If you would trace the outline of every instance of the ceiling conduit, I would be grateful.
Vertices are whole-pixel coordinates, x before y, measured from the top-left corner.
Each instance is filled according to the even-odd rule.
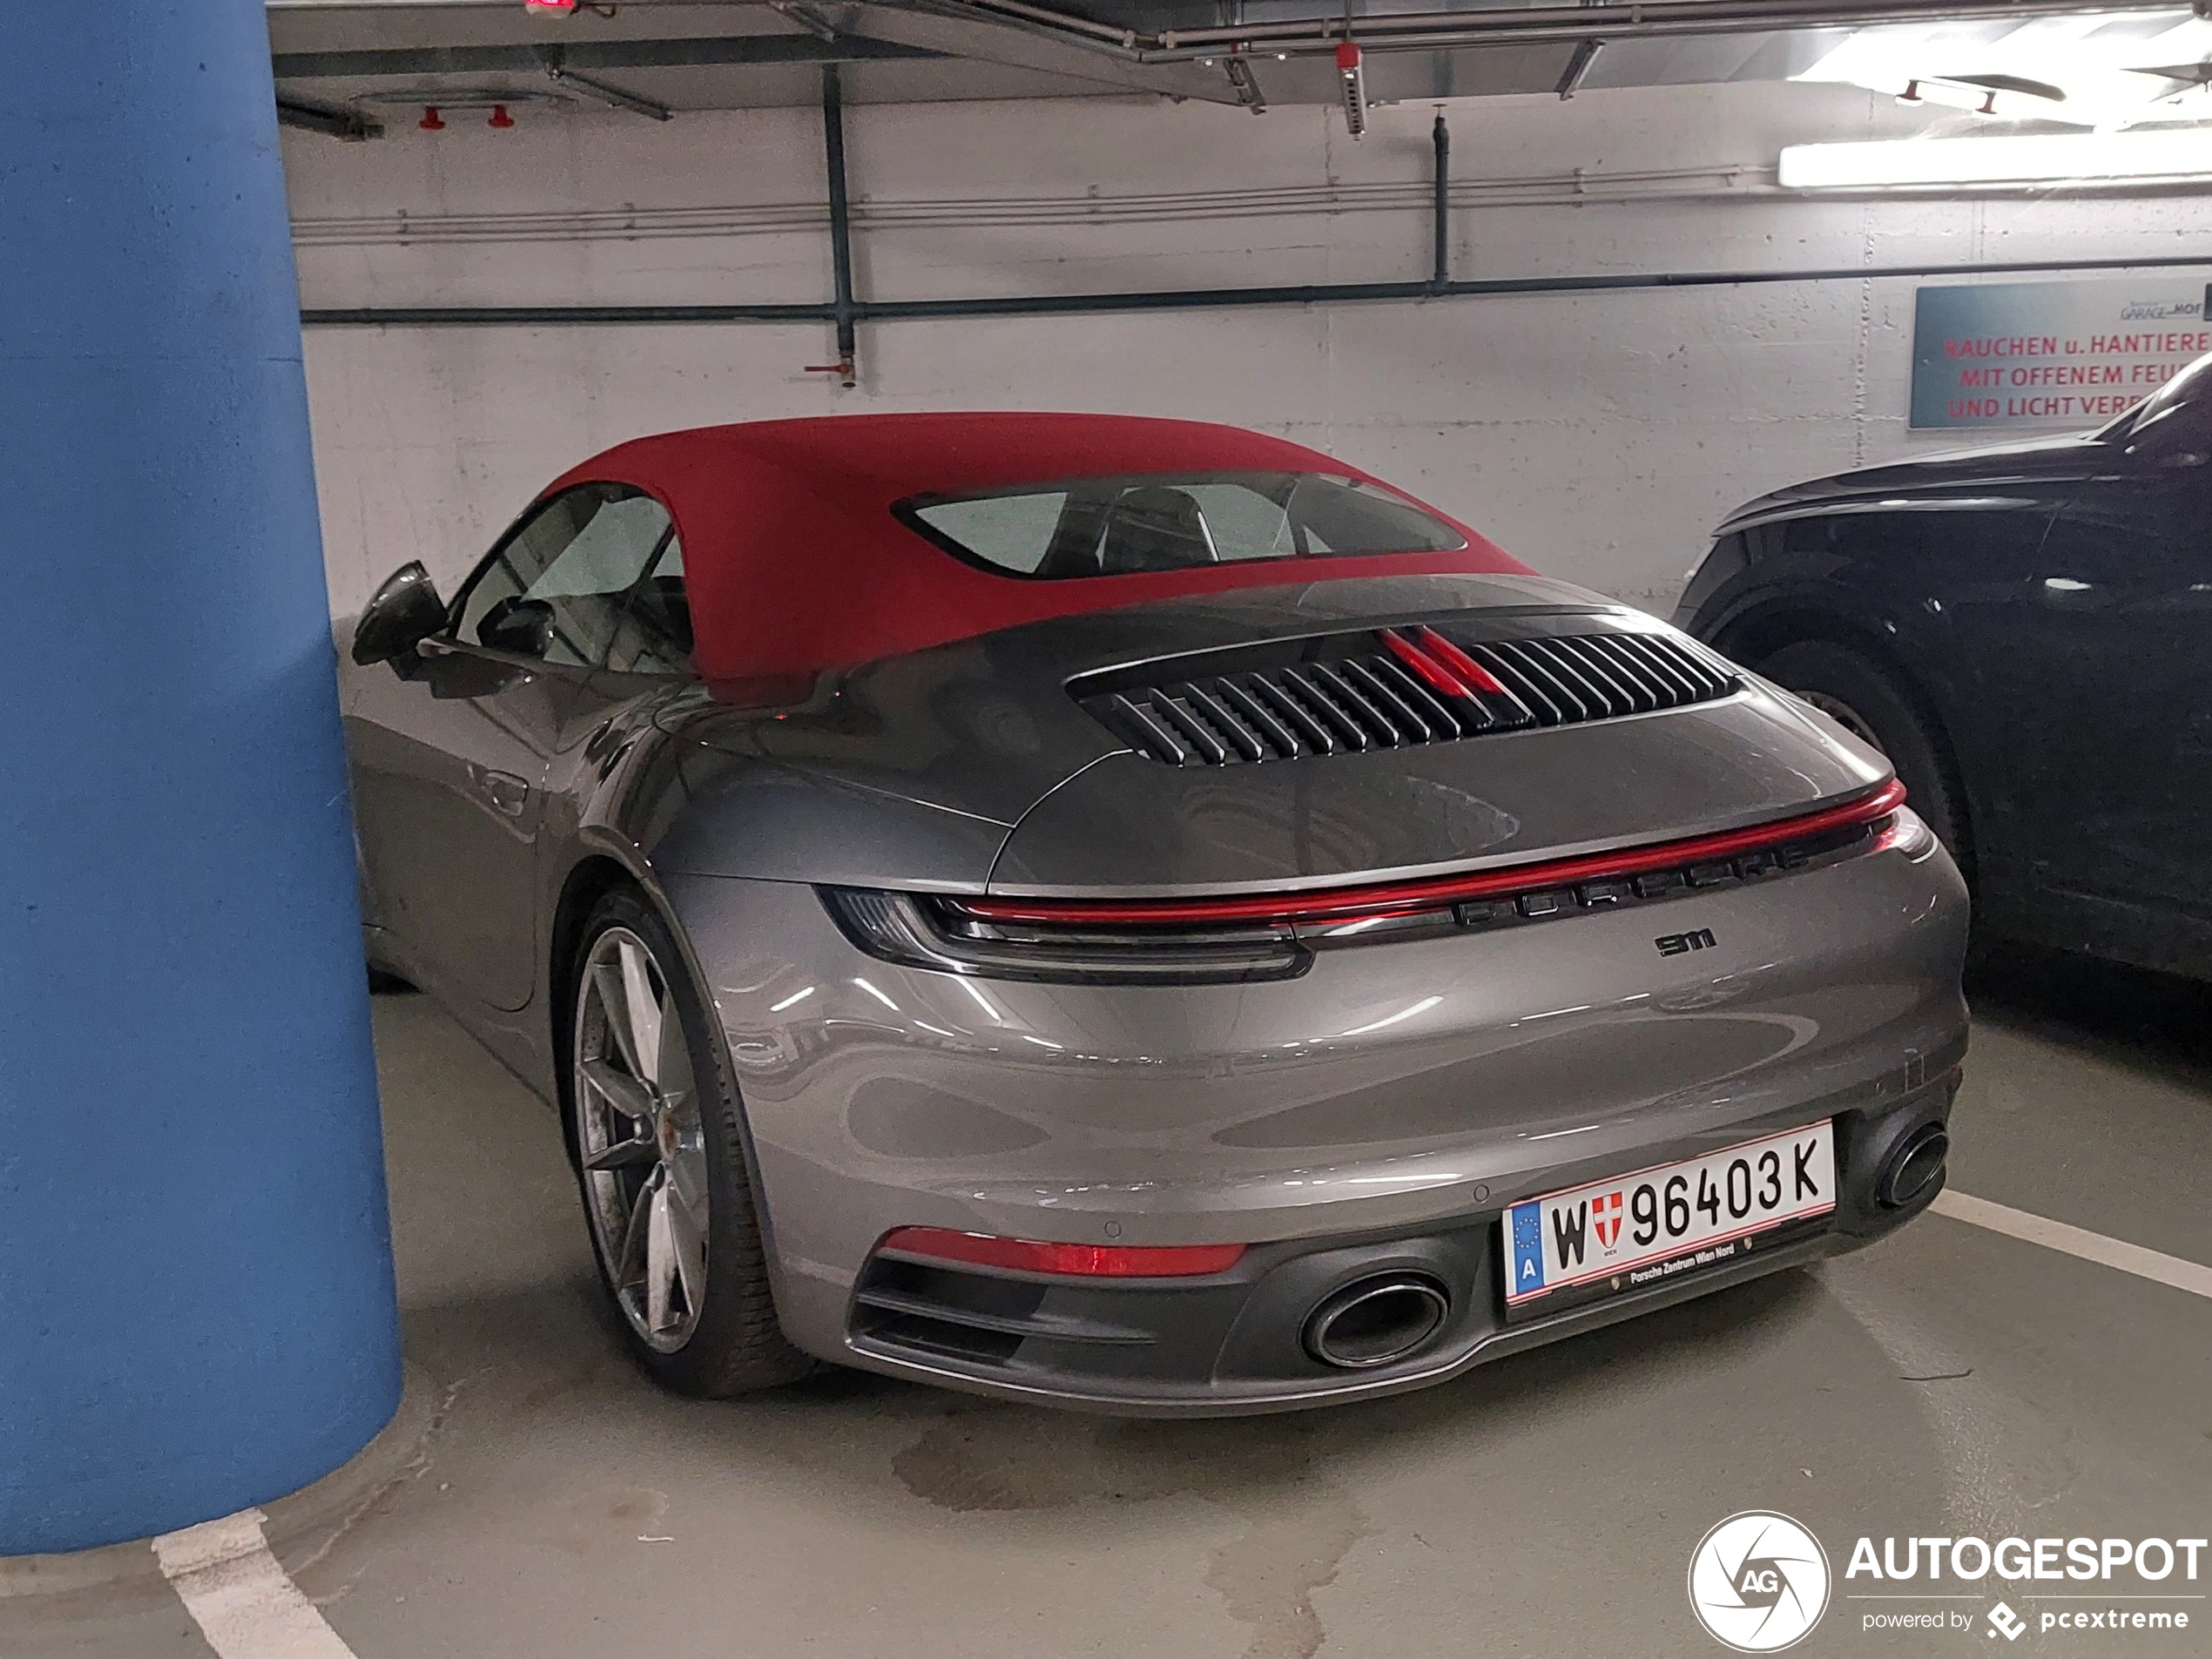
[[[307,326],[597,326],[613,324],[827,323],[834,328],[838,362],[829,368],[846,387],[855,384],[855,328],[859,323],[930,319],[1067,315],[1605,292],[1900,278],[2151,269],[2202,266],[2202,254],[1849,266],[1824,269],[1662,272],[1454,280],[1448,273],[1448,132],[1440,114],[1434,127],[1435,260],[1427,277],[1386,282],[1279,285],[1208,289],[878,300],[856,297],[851,277],[851,211],[844,185],[842,87],[836,64],[823,65],[822,102],[837,292],[828,302],[547,306],[381,307],[302,309]],[[2040,12],[2172,10],[2171,3],[2121,0],[2085,9],[2078,0],[1946,0],[1940,5],[1892,0],[1651,0],[1607,5],[1606,37],[1616,39],[1642,31],[1710,32],[1950,16],[2018,17]],[[1455,44],[1506,38],[1589,39],[1594,7],[1578,6],[1367,16],[1357,21],[1362,43],[1392,34],[1399,44],[1435,44],[1418,33],[1449,20]],[[1029,27],[1062,20],[1096,44],[1103,26],[1012,0],[892,0],[946,13],[1016,15]],[[1299,30],[1332,52],[1347,26],[1339,17],[1228,31],[1240,43],[1265,38],[1271,50],[1295,50]],[[1189,44],[1224,31],[1186,31],[1172,37],[1116,38],[1113,51],[1188,54],[1222,48]],[[1557,36],[1526,32],[1556,28]]]
[[[1352,19],[1340,7],[1303,19],[1279,19],[1211,28],[1142,32],[1016,0],[885,0],[905,9],[1023,27],[1138,63],[1171,63],[1251,50],[1295,54],[1329,51],[1355,30],[1363,48],[1378,51],[1581,43],[1591,37],[1602,10],[1602,36],[1610,40],[1988,19],[2014,20],[2045,15],[2114,14],[2182,10],[2176,0],[1615,0],[1598,7],[1581,3],[1426,11],[1371,11]],[[2206,0],[2194,0],[2199,16],[2212,10]]]

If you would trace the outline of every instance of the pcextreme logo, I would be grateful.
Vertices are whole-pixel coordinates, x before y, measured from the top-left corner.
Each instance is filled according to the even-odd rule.
[[[1871,1604],[1860,1614],[1861,1629],[1905,1632],[1972,1628],[1972,1615],[1955,1605],[1984,1587],[2028,1604],[2024,1614],[2000,1598],[1985,1611],[1988,1637],[2013,1643],[2027,1632],[2183,1632],[2194,1628],[2203,1596],[2195,1588],[2209,1542],[2203,1538],[2002,1537],[1892,1536],[1857,1540],[1844,1576],[1844,1595]],[[1879,1591],[1856,1588],[1861,1579],[1880,1586]]]
[[[1795,1520],[1773,1512],[1747,1511],[1726,1518],[1706,1533],[1693,1553],[1689,1576],[1689,1597],[1696,1619],[1715,1639],[1743,1653],[1771,1653],[1791,1647],[1811,1631],[1824,1612],[1830,1596],[1831,1572],[1825,1552],[1814,1534]]]

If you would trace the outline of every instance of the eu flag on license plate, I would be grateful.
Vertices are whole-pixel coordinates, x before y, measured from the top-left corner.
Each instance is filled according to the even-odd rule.
[[[1532,1203],[1515,1206],[1511,1211],[1512,1264],[1511,1293],[1516,1297],[1543,1289],[1544,1280],[1541,1203]]]

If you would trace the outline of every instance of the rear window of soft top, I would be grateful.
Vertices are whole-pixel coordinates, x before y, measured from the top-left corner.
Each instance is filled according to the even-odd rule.
[[[955,556],[999,572],[1037,580],[1178,570],[1226,563],[1459,550],[1467,541],[1454,528],[1382,487],[1347,477],[1311,473],[1217,472],[1109,476],[1012,487],[980,493],[916,496],[894,509],[900,518]]]

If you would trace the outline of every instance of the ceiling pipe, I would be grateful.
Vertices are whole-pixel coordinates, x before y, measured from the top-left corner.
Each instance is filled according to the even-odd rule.
[[[1020,0],[887,0],[911,10],[1023,27],[1140,64],[1177,63],[1251,47],[1299,55],[1332,51],[1355,29],[1362,45],[1371,50],[1433,50],[1501,44],[1580,44],[1592,36],[1592,8],[1578,3],[1363,15],[1353,21],[1339,14],[1212,28],[1163,30],[1155,34],[1117,29]],[[2174,0],[1648,0],[1605,7],[1605,37],[1611,40],[1985,19],[2013,19],[2051,15],[2116,15],[2176,9]]]
[[[826,304],[366,307],[302,310],[308,326],[546,326],[619,324],[829,323],[834,327],[839,361],[815,371],[836,373],[846,388],[855,385],[856,327],[858,321],[1083,314],[1696,287],[1867,279],[2165,268],[2203,264],[2200,256],[1847,267],[1795,271],[1658,273],[1454,280],[1449,275],[1449,132],[1440,110],[1433,126],[1433,247],[1431,273],[1422,280],[892,301],[860,300],[853,291],[840,66],[830,61],[820,71],[832,251],[833,298]],[[1611,8],[1630,30],[1658,10],[1679,15],[1786,10],[1802,15],[1813,10],[1812,0],[1655,0]],[[1034,17],[1054,15],[1014,0],[957,0],[959,10],[1015,9]],[[2034,9],[2080,10],[2080,5],[2010,0],[1996,10],[2014,17]],[[1873,10],[1868,0],[1818,0],[1824,11]],[[1330,20],[1331,49],[1352,46],[1347,24]],[[1588,7],[1565,9],[1580,21],[1576,38],[1588,40]],[[2104,10],[2152,9],[2128,0],[2112,0]],[[1985,0],[1966,0],[1943,8],[1956,15]],[[930,10],[954,10],[955,0],[930,0]],[[1488,15],[1534,17],[1535,10]],[[1363,34],[1377,19],[1361,21]]]
[[[796,31],[789,34],[577,40],[564,44],[563,66],[589,74],[646,69],[799,65],[853,61],[945,61],[948,54],[899,42],[848,36],[830,43]],[[273,54],[273,75],[280,82],[326,78],[543,72],[544,46],[525,41],[494,44],[284,51]]]
[[[857,385],[855,320],[862,309],[854,300],[851,246],[851,220],[846,168],[840,66],[832,62],[821,68],[821,99],[832,249],[833,296],[828,320],[833,323],[838,359],[834,364],[811,367],[809,372],[835,373],[843,387],[849,389]]]
[[[1608,6],[1605,35],[1616,38],[2000,18],[2055,14],[2114,14],[2175,9],[2173,0],[1650,0],[1647,4]],[[1368,15],[1359,19],[1358,30],[1364,42],[1430,44],[1439,36],[1465,36],[1469,44],[1575,42],[1589,37],[1591,8],[1575,4]],[[1310,39],[1312,50],[1349,31],[1343,17],[1328,16],[1306,21],[1264,23],[1225,28],[1162,31],[1147,60],[1165,61],[1236,40],[1280,45],[1286,41]]]
[[[974,12],[995,13],[1001,19],[1035,24],[1055,34],[1083,36],[1095,44],[1113,46],[1131,53],[1145,44],[1157,44],[1156,38],[1130,29],[1098,24],[1089,18],[1017,0],[944,0],[941,4],[925,0],[914,9],[935,10],[950,15]]]
[[[1893,279],[2202,268],[2202,255],[2174,255],[1743,271],[1695,271],[1451,280],[1440,289],[1430,280],[1168,291],[852,302],[851,318],[877,323],[930,319],[1098,314],[1440,299],[1465,299]],[[562,326],[628,324],[819,323],[837,321],[838,308],[833,302],[763,305],[617,305],[565,307],[386,307],[304,309],[306,326]]]
[[[1431,292],[1440,296],[1450,287],[1449,249],[1449,133],[1445,114],[1440,110],[1436,114],[1433,128],[1433,242]]]

